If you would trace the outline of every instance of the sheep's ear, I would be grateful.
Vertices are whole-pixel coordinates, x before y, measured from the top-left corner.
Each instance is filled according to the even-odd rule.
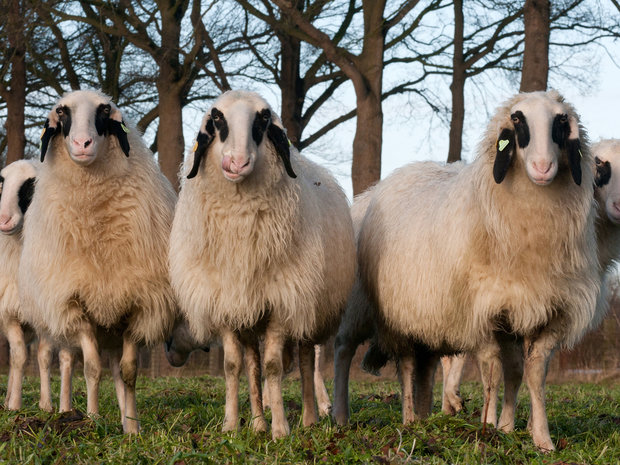
[[[566,146],[570,169],[574,181],[577,185],[581,184],[582,177],[581,162],[582,157],[581,146],[579,135],[579,127],[577,121],[573,116],[569,116],[569,123],[570,131]]]
[[[504,179],[509,168],[514,153],[515,143],[515,131],[511,129],[506,128],[501,131],[496,144],[496,155],[493,168],[493,173],[494,179],[497,184],[501,183]]]
[[[129,157],[130,147],[127,135],[129,132],[129,130],[124,123],[124,121],[118,121],[114,119],[110,118],[108,121],[108,133],[117,137],[120,146],[126,157]]]
[[[49,118],[46,121],[40,137],[40,159],[43,163],[50,141],[59,131],[58,123],[57,118],[55,122]]]
[[[599,158],[595,156],[595,172],[594,183],[596,187],[600,188],[604,186],[609,183],[611,176],[611,166],[609,161],[603,161]]]
[[[272,121],[272,122],[267,129],[267,136],[274,146],[276,151],[284,163],[285,169],[289,177],[293,178],[297,177],[294,171],[293,171],[290,159],[290,143],[284,130]]]
[[[213,121],[209,116],[205,124],[205,132],[201,131],[198,133],[194,147],[194,157],[192,169],[187,176],[187,180],[193,178],[197,175],[202,159],[206,156],[207,150],[214,138],[215,134],[215,129]]]

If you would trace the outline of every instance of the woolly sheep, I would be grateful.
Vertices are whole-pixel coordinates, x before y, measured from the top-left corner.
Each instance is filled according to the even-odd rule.
[[[98,414],[98,389],[101,372],[99,347],[113,351],[113,368],[124,431],[130,433],[138,432],[135,392],[138,344],[153,344],[163,340],[171,328],[176,312],[167,266],[167,248],[176,195],[170,184],[160,172],[152,155],[133,126],[125,124],[121,113],[109,97],[96,90],[66,93],[51,109],[42,137],[41,152],[42,164],[29,213],[25,220],[23,253],[19,269],[19,292],[24,305],[24,318],[39,331],[49,335],[65,347],[81,348],[84,360],[84,370],[87,387],[87,410],[89,414]]]
[[[431,408],[433,375],[440,355],[458,351],[476,350],[494,330],[504,330],[525,338],[527,382],[532,401],[531,431],[535,445],[544,450],[553,449],[544,406],[544,384],[548,360],[557,346],[572,346],[589,326],[594,314],[600,285],[594,237],[593,172],[581,169],[592,162],[586,138],[574,110],[556,91],[519,94],[500,107],[488,125],[476,159],[469,165],[444,166],[431,162],[409,164],[376,185],[359,231],[358,256],[361,283],[377,310],[378,342],[383,351],[397,356],[403,389],[403,422],[414,421],[414,404],[417,417],[427,416]]]
[[[590,328],[596,328],[608,310],[608,297],[609,281],[615,278],[616,261],[620,255],[620,187],[620,139],[601,140],[590,148],[595,158],[595,196],[598,213],[596,221],[596,232],[600,272],[603,285],[597,303],[596,311],[590,323]],[[516,396],[523,374],[522,350],[519,343],[512,354],[512,360],[508,367],[504,367],[500,354],[502,347],[506,352],[506,344],[499,345],[496,339],[492,338],[475,354],[481,368],[485,406],[483,410],[483,421],[496,425],[503,431],[508,432],[514,430],[514,420]],[[447,413],[454,413],[462,408],[462,400],[458,392],[466,358],[464,354],[458,356],[442,358],[442,364],[444,369],[443,410]],[[497,423],[497,401],[502,367],[504,371],[506,389],[501,416]]]
[[[252,426],[256,431],[266,429],[260,397],[260,367],[257,336],[265,334],[264,366],[272,413],[272,437],[288,435],[289,428],[284,411],[281,388],[283,346],[288,338],[300,341],[300,368],[302,375],[303,425],[316,421],[312,375],[314,344],[325,339],[338,324],[354,275],[354,240],[346,196],[327,171],[299,154],[289,143],[279,118],[258,94],[242,91],[230,91],[219,97],[203,118],[193,155],[186,162],[183,171],[189,179],[184,181],[175,213],[170,242],[171,281],[182,312],[187,319],[194,337],[201,342],[209,340],[214,333],[220,337],[224,348],[226,387],[226,408],[223,431],[236,429],[238,416],[238,382],[244,348],[251,394]]]

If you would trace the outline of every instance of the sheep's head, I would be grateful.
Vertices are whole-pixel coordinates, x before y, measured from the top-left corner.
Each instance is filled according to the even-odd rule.
[[[49,114],[41,139],[41,161],[44,160],[50,140],[57,135],[63,134],[65,146],[72,160],[79,165],[88,166],[107,148],[107,136],[112,135],[116,136],[125,155],[129,156],[130,149],[127,137],[128,130],[124,124],[120,110],[115,105],[110,98],[97,91],[76,91],[64,95],[56,104]]]
[[[592,151],[595,156],[596,167],[595,178],[595,183],[596,187],[599,191],[601,202],[603,202],[608,219],[616,224],[620,224],[620,139],[610,139],[604,140],[592,146]]]
[[[8,165],[0,172],[0,181],[2,185],[0,192],[0,232],[9,235],[15,234],[21,230],[23,223],[24,215],[31,201],[34,190],[34,184],[37,173],[34,161],[19,160]]]
[[[562,97],[555,91],[548,92],[535,92],[519,95],[509,109],[509,116],[501,121],[496,144],[496,155],[493,168],[494,179],[498,184],[503,181],[515,155],[520,158],[531,181],[538,185],[547,185],[552,182],[561,166],[567,161],[573,180],[577,185],[581,185],[581,151],[580,134],[578,118],[571,106],[565,103]]]
[[[184,365],[192,352],[198,349],[209,352],[209,345],[201,344],[196,341],[192,335],[186,320],[180,319],[176,320],[172,333],[165,343],[165,355],[170,365],[174,367],[180,367]]]
[[[241,182],[253,172],[257,159],[263,153],[260,149],[265,143],[271,143],[282,161],[288,175],[292,178],[296,177],[291,165],[289,143],[279,118],[265,101],[256,93],[240,91],[229,91],[219,97],[203,119],[194,148],[194,160],[192,168],[187,178],[192,179],[198,172],[201,161],[208,153],[218,158],[224,177],[232,182]]]

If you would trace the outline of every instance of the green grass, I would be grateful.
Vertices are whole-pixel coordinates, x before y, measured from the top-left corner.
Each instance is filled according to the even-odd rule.
[[[522,389],[515,433],[503,434],[489,428],[483,433],[479,419],[481,404],[480,386],[467,382],[462,389],[469,410],[451,418],[437,412],[428,420],[405,428],[400,422],[400,390],[397,382],[351,382],[352,423],[345,427],[337,427],[327,417],[311,428],[302,428],[298,380],[284,380],[284,398],[292,435],[274,442],[269,433],[253,434],[243,421],[238,433],[220,433],[224,410],[224,383],[222,379],[205,376],[191,378],[138,379],[138,402],[142,431],[138,437],[123,436],[111,380],[107,378],[102,382],[100,405],[101,416],[93,419],[84,417],[86,398],[83,378],[77,377],[74,384],[74,405],[77,411],[69,415],[51,414],[38,411],[38,379],[27,378],[24,385],[24,409],[19,412],[0,411],[0,463],[36,464],[41,463],[76,464],[107,463],[129,464],[270,463],[380,463],[469,464],[473,463],[620,464],[620,385],[591,385],[585,384],[549,385],[547,395],[551,434],[559,450],[542,455],[533,446],[526,427],[528,413],[526,389]],[[249,404],[245,388],[240,397],[241,416],[245,419],[249,416]],[[7,376],[0,376],[0,395],[5,396]],[[439,389],[436,389],[434,410],[439,412]],[[53,391],[59,391],[58,378],[53,379]]]

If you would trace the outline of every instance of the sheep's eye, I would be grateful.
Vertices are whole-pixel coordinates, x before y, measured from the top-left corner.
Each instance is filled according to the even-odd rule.
[[[262,115],[261,115],[263,120],[265,121],[269,121],[271,119],[271,115],[269,110],[263,110]]]
[[[58,107],[57,109],[56,107],[56,112],[58,116],[62,116],[64,113],[64,111],[62,107]]]
[[[217,115],[213,115],[213,117],[212,117],[214,121],[218,121],[220,120],[220,116],[216,114]]]
[[[561,122],[559,123],[565,124],[568,120],[568,116],[566,114],[562,114],[564,115],[561,115],[559,121]]]
[[[514,115],[512,115],[511,118],[513,123],[516,124],[520,123],[520,120],[518,116]]]
[[[107,104],[103,106],[103,110],[104,114],[109,115],[111,111],[111,106],[108,104]]]
[[[603,165],[603,161],[600,158],[596,157],[595,158],[595,162],[596,166],[601,166]]]

